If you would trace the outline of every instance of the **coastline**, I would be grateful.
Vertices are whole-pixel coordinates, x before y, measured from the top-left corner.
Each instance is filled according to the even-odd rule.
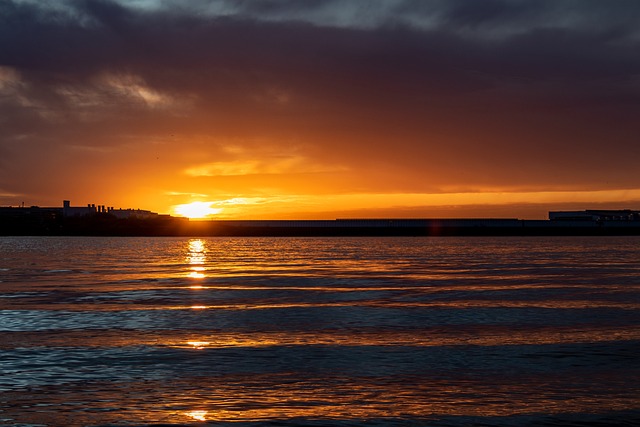
[[[0,235],[9,236],[165,236],[186,237],[190,236],[207,237],[211,236],[282,237],[369,236],[583,236],[599,236],[640,235],[640,220],[530,220],[508,219],[363,219],[309,220],[192,220],[166,216],[151,219],[129,218],[117,218],[104,213],[89,216],[69,218],[50,217],[46,218],[20,217],[16,218],[3,218],[0,222]]]

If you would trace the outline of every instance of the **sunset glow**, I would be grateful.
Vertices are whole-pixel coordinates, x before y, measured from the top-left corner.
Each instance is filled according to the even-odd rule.
[[[6,39],[26,42],[0,50],[0,206],[56,206],[69,199],[79,206],[95,203],[144,209],[195,219],[331,219],[339,217],[489,217],[545,218],[549,210],[640,208],[640,175],[636,171],[640,155],[638,110],[640,62],[636,47],[640,34],[631,8],[599,4],[556,6],[557,2],[507,3],[488,11],[475,1],[409,1],[401,8],[384,1],[273,3],[273,7],[260,7],[261,2],[201,2],[104,0],[113,10],[71,1],[47,2],[10,0],[5,10]],[[116,27],[126,32],[127,46],[111,30]]]
[[[640,0],[0,0],[0,426],[350,426],[596,426],[640,425],[640,68]]]
[[[179,205],[175,206],[174,210],[177,215],[185,217],[192,219],[203,219],[220,213],[223,210],[219,208],[212,208],[211,203],[205,202],[191,202],[193,203]]]

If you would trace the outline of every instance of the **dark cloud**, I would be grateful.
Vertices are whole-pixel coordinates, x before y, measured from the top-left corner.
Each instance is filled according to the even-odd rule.
[[[291,13],[297,13],[301,12],[306,13],[311,12],[329,6],[333,5],[337,2],[329,0],[310,0],[306,1],[288,0],[242,0],[235,3],[240,13],[253,15],[276,14],[283,14],[287,15]]]
[[[640,188],[640,177],[632,171],[640,152],[635,138],[640,132],[637,118],[640,108],[640,6],[634,1],[609,3],[585,1],[428,1],[368,2],[308,1],[188,2],[166,2],[139,8],[108,0],[87,0],[50,3],[6,1],[0,5],[0,121],[0,153],[21,162],[48,163],[53,157],[42,155],[68,146],[117,147],[136,141],[155,141],[175,133],[187,140],[201,134],[210,139],[244,141],[264,140],[299,141],[308,157],[364,171],[344,187],[369,191],[439,191],[445,188],[505,187],[520,188]],[[24,192],[5,170],[0,186],[7,191]],[[221,153],[213,148],[201,150],[201,162],[213,161]],[[365,182],[375,171],[382,169],[388,184]],[[68,168],[62,155],[51,168],[52,173]]]
[[[540,7],[531,2],[524,2],[505,0],[487,0],[482,2],[472,1],[463,1],[453,2],[451,7],[445,16],[448,23],[458,26],[468,26],[472,27],[491,26],[518,21],[536,19],[540,17],[541,12]]]

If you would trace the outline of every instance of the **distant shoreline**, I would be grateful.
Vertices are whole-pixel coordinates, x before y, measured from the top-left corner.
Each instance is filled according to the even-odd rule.
[[[640,211],[627,209],[615,210],[549,211],[549,220],[524,220],[513,218],[351,218],[328,220],[191,220],[139,209],[118,209],[103,205],[71,206],[70,201],[64,199],[62,207],[0,207],[0,235],[31,236],[227,236],[281,236],[286,237],[321,236],[526,236],[585,235],[640,235]]]
[[[323,220],[204,220],[190,221],[184,218],[165,216],[150,219],[130,218],[117,218],[106,213],[80,217],[0,217],[0,235],[5,236],[138,236],[142,237],[163,236],[190,237],[325,237],[410,236],[602,236],[640,235],[640,220],[535,220],[503,219],[349,219]]]

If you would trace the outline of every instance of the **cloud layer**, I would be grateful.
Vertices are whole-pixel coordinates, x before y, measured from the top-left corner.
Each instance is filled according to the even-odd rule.
[[[84,200],[104,196],[115,203],[139,202],[161,211],[187,198],[162,199],[164,194],[199,193],[214,199],[334,194],[432,194],[436,193],[586,191],[639,189],[640,81],[640,6],[636,1],[377,1],[121,1],[99,0],[44,2],[14,0],[0,3],[0,203],[25,199],[53,203],[66,196]]]

